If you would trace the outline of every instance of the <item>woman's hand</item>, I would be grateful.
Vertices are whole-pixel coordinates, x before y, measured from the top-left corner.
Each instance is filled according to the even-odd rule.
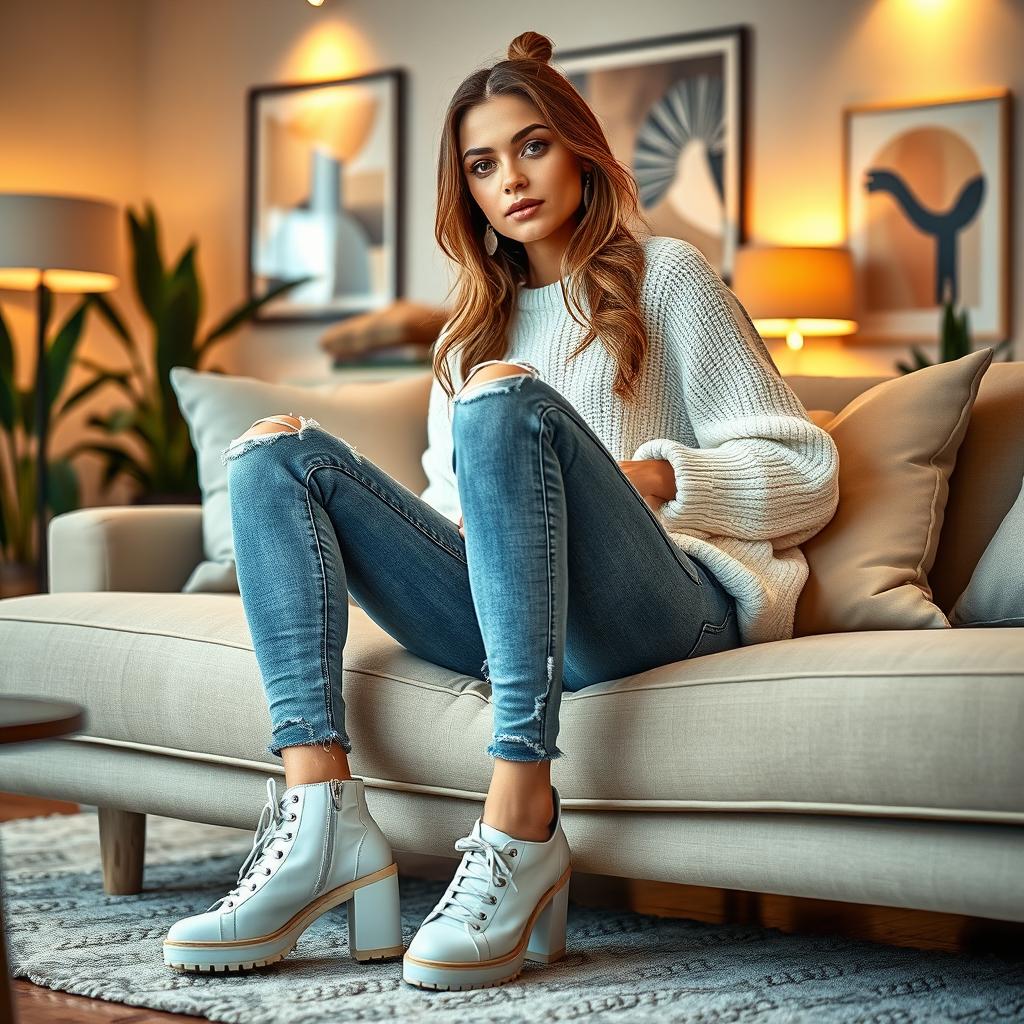
[[[463,527],[463,516],[460,514],[458,525],[458,529],[461,536],[465,539],[465,535]]]
[[[617,463],[631,483],[652,510],[656,512],[661,504],[675,496],[675,475],[671,463],[663,459],[649,459],[647,460],[622,460]]]

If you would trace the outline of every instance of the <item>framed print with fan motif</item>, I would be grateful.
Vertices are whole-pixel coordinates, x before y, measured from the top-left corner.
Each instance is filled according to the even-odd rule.
[[[1010,335],[1010,92],[1003,88],[955,98],[847,106],[843,112],[844,209],[846,237],[855,267],[858,331],[852,340],[857,343],[894,344],[938,341],[944,303],[949,298],[957,311],[966,310],[973,342],[1001,342]]]
[[[551,63],[571,81],[600,120],[613,155],[631,171],[637,183],[642,211],[656,235],[684,238],[700,250],[728,284],[731,280],[736,251],[745,238],[745,118],[747,27],[738,26],[697,33],[674,35],[552,53]]]

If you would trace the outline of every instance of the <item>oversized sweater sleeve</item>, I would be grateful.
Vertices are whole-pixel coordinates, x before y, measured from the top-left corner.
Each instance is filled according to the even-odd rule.
[[[793,545],[813,536],[832,519],[838,504],[838,450],[830,435],[811,421],[803,406],[782,377],[741,303],[695,246],[675,239],[664,255],[664,271],[658,278],[661,337],[674,349],[666,363],[681,375],[676,383],[699,447],[691,447],[675,438],[654,438],[641,444],[632,459],[666,459],[674,470],[676,494],[659,509],[667,529],[694,530],[751,541],[785,539]]]

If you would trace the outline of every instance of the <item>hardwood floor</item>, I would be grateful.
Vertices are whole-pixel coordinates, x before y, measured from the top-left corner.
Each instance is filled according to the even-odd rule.
[[[957,952],[992,953],[1017,962],[1024,960],[1024,924],[949,914],[637,880],[574,872],[571,881],[571,899],[580,905],[630,909],[643,913],[721,923],[729,922],[755,924],[790,932],[842,935],[901,946]],[[201,1020],[196,1016],[165,1013],[53,991],[24,980],[14,981],[19,1024],[155,1024]],[[77,804],[0,793],[0,820],[79,811]],[[449,880],[457,860],[396,852],[400,873]]]

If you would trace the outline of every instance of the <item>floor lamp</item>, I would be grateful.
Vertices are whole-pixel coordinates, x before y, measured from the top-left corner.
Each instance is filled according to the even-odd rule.
[[[37,296],[36,395],[37,473],[38,576],[40,593],[48,592],[47,517],[47,444],[49,411],[45,335],[49,292],[83,293],[109,291],[119,285],[121,222],[119,207],[106,201],[74,196],[14,193],[0,193],[0,289],[34,290]]]

